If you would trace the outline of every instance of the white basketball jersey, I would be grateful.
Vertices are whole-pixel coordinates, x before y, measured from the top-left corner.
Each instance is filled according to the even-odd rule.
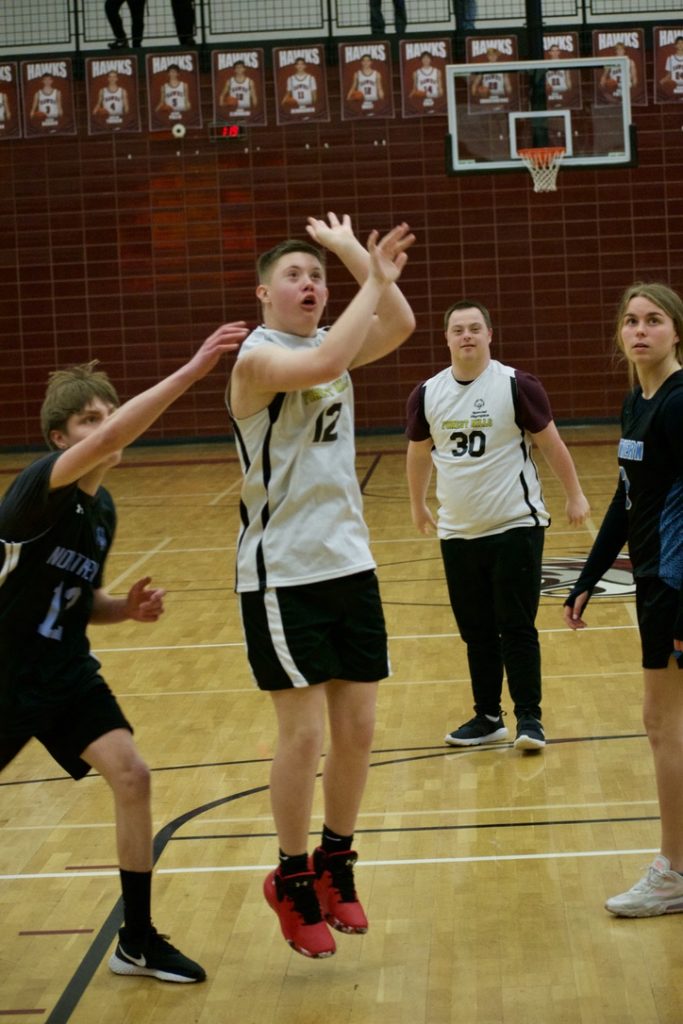
[[[0,122],[4,123],[7,119],[7,111],[4,93],[0,93]]]
[[[54,89],[50,94],[46,93],[42,90],[39,91],[39,95],[38,110],[45,115],[43,123],[53,123],[57,120],[59,111],[58,100],[59,95],[58,90]]]
[[[120,121],[124,110],[123,88],[119,87],[113,91],[106,88],[103,90],[102,105],[107,112],[107,121],[113,122]]]
[[[427,68],[421,67],[417,70],[415,79],[416,89],[421,92],[425,93],[425,97],[422,104],[426,107],[434,106],[434,99],[440,96],[438,69],[433,67]]]
[[[482,374],[469,384],[460,384],[455,380],[450,366],[425,382],[424,389],[424,411],[434,445],[432,459],[437,472],[438,535],[441,539],[468,538],[497,534],[515,527],[539,525],[547,526],[550,518],[544,504],[536,467],[531,457],[531,440],[516,422],[513,392],[515,370],[492,359]]]
[[[300,109],[310,110],[313,109],[314,97],[316,89],[316,79],[310,74],[306,73],[302,75],[293,75],[288,78],[287,83],[287,90],[296,101]],[[296,113],[296,108],[292,111]]]
[[[233,97],[237,100],[237,106],[233,112],[243,114],[249,112],[251,105],[251,85],[250,80],[246,79],[240,82],[236,78],[232,77],[229,82],[229,95]]]
[[[187,109],[187,88],[185,83],[181,82],[174,86],[169,83],[165,83],[163,87],[164,103],[179,115]]]
[[[359,71],[357,75],[357,86],[359,91],[362,92],[364,99],[362,105],[363,109],[373,106],[379,98],[379,91],[378,84],[379,74],[377,70],[373,70],[367,74]]]
[[[676,84],[674,90],[676,94],[683,93],[683,57],[672,54],[666,59],[665,70]]]
[[[546,72],[546,83],[549,100],[559,101],[563,98],[563,94],[570,88],[567,79],[567,74],[565,69],[554,69]]]
[[[368,531],[362,515],[362,500],[355,467],[353,392],[350,375],[345,371],[338,379],[298,391],[276,394],[269,407],[247,418],[236,419],[228,403],[244,478],[241,493],[241,527],[238,541],[236,590],[240,592],[323,581],[376,567],[368,543]],[[237,356],[238,360],[258,345],[271,344],[294,350],[319,346],[326,333],[320,329],[314,337],[305,338],[259,327],[245,340]]]
[[[608,66],[609,77],[618,83],[616,88],[612,94],[616,98],[623,96],[623,79],[621,66],[615,65]],[[628,80],[628,72],[627,74],[627,82]]]
[[[504,75],[500,73],[489,73],[487,72],[482,74],[482,85],[489,90],[489,97],[482,99],[482,102],[494,102],[499,103],[509,101],[505,93],[505,88]]]

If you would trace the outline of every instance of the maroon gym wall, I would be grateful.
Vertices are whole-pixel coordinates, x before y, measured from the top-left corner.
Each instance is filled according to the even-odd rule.
[[[401,428],[405,399],[414,384],[443,366],[447,358],[440,324],[445,307],[465,295],[485,302],[494,316],[494,356],[541,376],[550,395],[556,420],[567,421],[615,418],[626,383],[625,371],[613,359],[610,335],[615,304],[623,288],[637,278],[664,281],[683,289],[683,106],[635,107],[640,163],[636,169],[560,172],[558,192],[535,195],[527,172],[454,178],[446,176],[444,154],[445,118],[343,123],[337,117],[339,98],[335,67],[328,69],[332,123],[276,128],[271,96],[268,128],[250,129],[246,140],[209,142],[206,133],[191,133],[180,143],[163,134],[88,139],[84,119],[84,86],[78,83],[79,137],[0,143],[0,446],[18,446],[39,443],[38,410],[49,369],[98,357],[126,398],[172,370],[223,320],[259,320],[254,288],[255,256],[285,236],[303,237],[306,216],[349,212],[360,236],[407,219],[417,236],[402,283],[417,315],[417,332],[397,353],[354,374],[359,429]],[[222,367],[181,399],[146,436],[157,439],[221,436],[229,433],[222,395],[227,371]],[[332,256],[330,317],[335,317],[354,290]],[[210,77],[202,80],[206,120],[210,115]]]

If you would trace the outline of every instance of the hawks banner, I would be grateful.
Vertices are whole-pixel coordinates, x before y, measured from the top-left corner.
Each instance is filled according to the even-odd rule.
[[[202,128],[202,120],[200,97],[199,65],[197,52],[174,53],[163,54],[148,54],[146,60],[149,125],[150,132],[157,132],[172,129],[177,123],[189,128]]]
[[[21,61],[21,83],[24,136],[28,138],[43,137],[49,135],[76,135],[76,125],[74,103],[74,89],[71,59],[66,58],[35,61]]]
[[[667,27],[654,27],[653,34],[655,100],[660,103],[683,103],[683,26],[669,26]]]
[[[342,120],[359,120],[371,118],[394,118],[394,110],[392,84],[392,70],[390,44],[386,41],[371,40],[367,42],[344,44],[339,44],[339,63],[341,82]]]
[[[138,133],[141,129],[141,122],[138,98],[138,72],[137,57],[132,56],[116,58],[86,58],[86,80],[88,111],[88,131],[90,135],[99,135],[122,131]]]
[[[0,63],[0,140],[17,138],[21,137],[21,125],[19,91],[17,68],[16,63]]]
[[[217,50],[212,52],[213,120],[218,124],[267,125],[264,82],[264,49],[255,48],[246,50],[223,51]]]
[[[448,114],[445,84],[445,66],[451,62],[451,44],[448,38],[426,40],[400,40],[402,110],[403,118]]]
[[[582,109],[582,100],[581,83],[578,71],[567,68],[558,68],[546,72],[545,81],[546,105],[549,110]],[[562,60],[580,57],[578,32],[547,34],[543,36],[544,60]]]
[[[330,120],[326,83],[324,47],[316,45],[306,47],[277,47],[273,49],[273,72],[276,96],[277,124],[281,125],[308,121],[325,122]]]
[[[629,84],[631,105],[647,105],[647,90],[645,74],[645,47],[644,30],[634,28],[625,30],[614,29],[593,31],[593,56],[608,58],[612,56],[626,57],[628,62],[628,84],[622,81],[621,67],[607,62],[603,68],[596,73],[596,84],[595,97],[596,105],[607,106],[620,103],[624,88]]]
[[[519,101],[517,77],[496,70],[496,64],[517,59],[517,40],[515,36],[500,36],[495,38],[467,37],[466,42],[467,63],[481,64],[483,68],[468,79],[468,112],[486,114],[506,112],[519,109]]]

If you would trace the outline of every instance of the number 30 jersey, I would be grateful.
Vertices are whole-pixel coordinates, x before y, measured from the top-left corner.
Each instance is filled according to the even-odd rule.
[[[551,422],[552,414],[545,390],[536,378],[492,360],[478,378],[468,383],[457,382],[450,366],[414,389],[408,400],[407,438],[416,442],[433,439],[432,460],[437,473],[436,490],[438,502],[438,536],[442,539],[460,538],[467,539],[500,533],[512,528],[527,526],[548,526],[550,518],[545,506],[536,467],[531,456],[531,440],[527,434],[540,432]]]
[[[93,591],[102,586],[103,566],[114,536],[116,521],[114,505],[109,493],[101,486],[94,497],[80,490],[76,484],[50,491],[49,482],[52,466],[61,453],[56,452],[40,458],[17,475],[0,504],[0,713],[9,713],[17,723],[23,715],[71,699],[96,677],[100,664],[91,654],[86,632],[92,609]]]
[[[297,391],[278,393],[266,408],[246,418],[237,418],[227,402],[244,479],[240,499],[241,526],[237,549],[236,591],[241,592],[318,582],[375,568],[368,541],[368,531],[362,515],[362,500],[355,467],[353,387],[348,371],[335,380]],[[269,344],[291,349],[320,346],[326,332],[322,329],[309,339],[261,327],[252,332],[240,349],[238,360],[259,345]]]

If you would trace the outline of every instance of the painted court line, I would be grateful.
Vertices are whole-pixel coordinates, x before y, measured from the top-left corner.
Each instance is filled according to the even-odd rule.
[[[379,867],[392,866],[396,867],[422,865],[492,863],[513,861],[556,860],[578,858],[634,856],[651,855],[659,851],[654,848],[641,848],[639,849],[605,850],[512,854],[481,856],[443,857],[359,861],[357,867]],[[179,868],[155,868],[155,875],[192,875],[218,873],[228,873],[263,872],[268,870],[269,864],[253,864],[252,865],[187,867]],[[38,874],[16,874],[0,875],[0,881],[26,881],[102,877],[118,877],[120,872],[111,870],[91,871],[85,871],[49,872]]]

